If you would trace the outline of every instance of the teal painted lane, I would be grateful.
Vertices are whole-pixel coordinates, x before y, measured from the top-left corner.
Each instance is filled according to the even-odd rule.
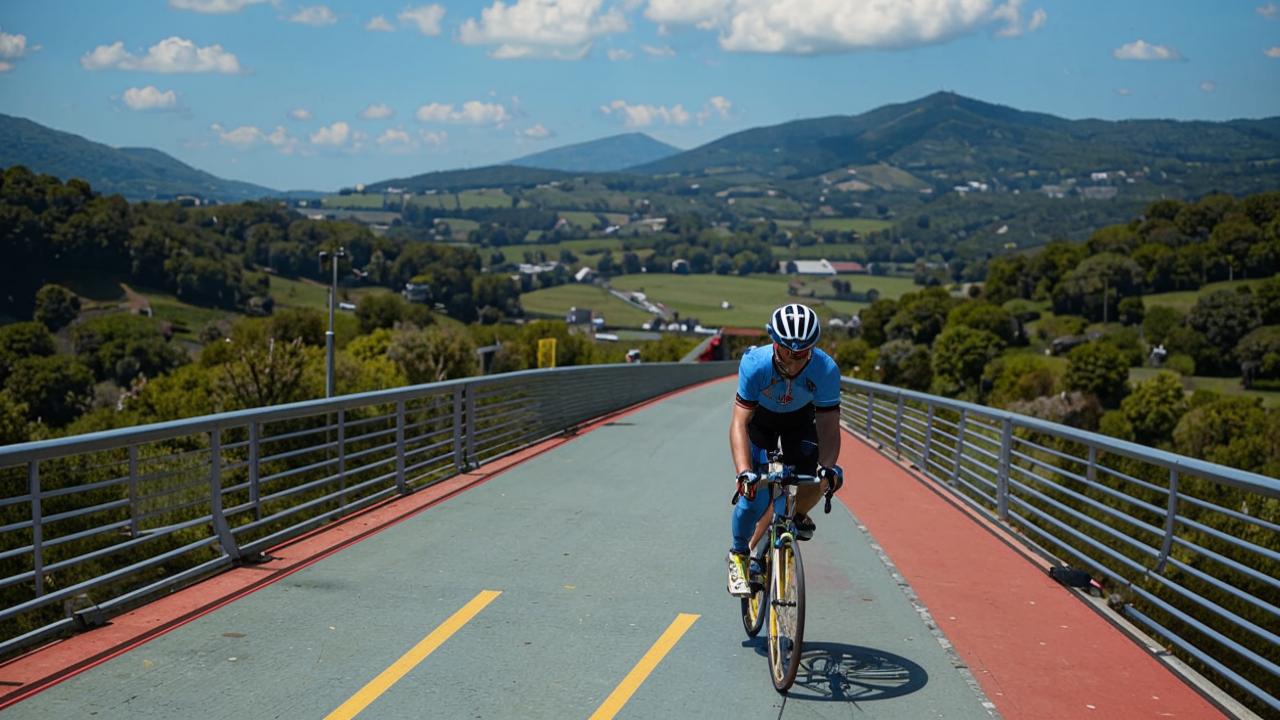
[[[734,385],[724,381],[678,395],[615,420],[322,561],[8,709],[5,719],[64,717],[322,718],[338,709],[485,589],[502,592],[358,711],[358,718],[587,718],[594,714],[681,613],[698,615],[617,710],[617,718],[988,718],[991,712],[847,509],[837,505],[831,515],[819,516],[815,540],[802,545],[808,585],[807,648],[799,681],[788,698],[777,695],[769,683],[762,642],[747,640],[724,581],[732,481],[726,438]]]

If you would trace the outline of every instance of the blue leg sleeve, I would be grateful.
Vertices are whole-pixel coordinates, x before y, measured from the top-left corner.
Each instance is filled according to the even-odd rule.
[[[767,509],[769,500],[767,488],[760,488],[753,501],[749,501],[745,496],[740,496],[738,501],[733,510],[732,520],[733,552],[748,552],[750,539],[757,523]]]
[[[733,510],[731,527],[732,531],[732,550],[736,552],[748,552],[750,540],[756,525],[768,507],[769,493],[766,487],[759,487],[754,500],[750,501],[744,496],[740,496]],[[752,443],[751,448],[751,454],[754,466],[760,468],[767,463],[767,454]]]

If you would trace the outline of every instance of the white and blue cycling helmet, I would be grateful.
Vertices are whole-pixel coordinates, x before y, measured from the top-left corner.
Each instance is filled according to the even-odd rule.
[[[814,310],[802,304],[789,304],[778,308],[774,311],[766,328],[773,341],[793,351],[803,351],[815,345],[820,337],[820,321]]]

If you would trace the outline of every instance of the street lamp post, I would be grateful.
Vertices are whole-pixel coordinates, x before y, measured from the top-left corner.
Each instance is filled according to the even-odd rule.
[[[332,397],[334,393],[334,362],[335,344],[334,323],[339,264],[341,260],[347,256],[345,248],[340,246],[334,252],[324,251],[319,252],[320,266],[322,270],[326,260],[330,261],[332,272],[332,283],[329,290],[328,301],[329,324],[326,334],[326,397]]]

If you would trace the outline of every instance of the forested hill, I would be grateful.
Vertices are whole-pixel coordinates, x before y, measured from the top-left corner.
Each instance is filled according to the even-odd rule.
[[[1152,120],[1070,120],[987,103],[950,93],[937,93],[912,102],[886,106],[858,115],[807,119],[739,132],[675,156],[629,169],[644,174],[742,172],[776,179],[809,177],[845,167],[884,163],[907,171],[922,179],[971,177],[1012,178],[1032,172],[1051,172],[1066,175],[1121,169],[1139,169],[1247,184],[1248,176],[1265,175],[1273,186],[1280,171],[1280,118],[1219,122]]]
[[[269,188],[244,182],[223,179],[191,167],[158,150],[147,148],[113,148],[70,133],[57,131],[26,119],[0,114],[0,168],[21,165],[35,172],[63,178],[79,178],[85,180],[98,192],[121,195],[130,200],[170,199],[188,194],[224,202],[237,202],[281,194]]]
[[[660,160],[681,152],[680,148],[659,141],[643,133],[628,133],[555,148],[509,161],[508,165],[559,170],[574,172],[609,172]]]

